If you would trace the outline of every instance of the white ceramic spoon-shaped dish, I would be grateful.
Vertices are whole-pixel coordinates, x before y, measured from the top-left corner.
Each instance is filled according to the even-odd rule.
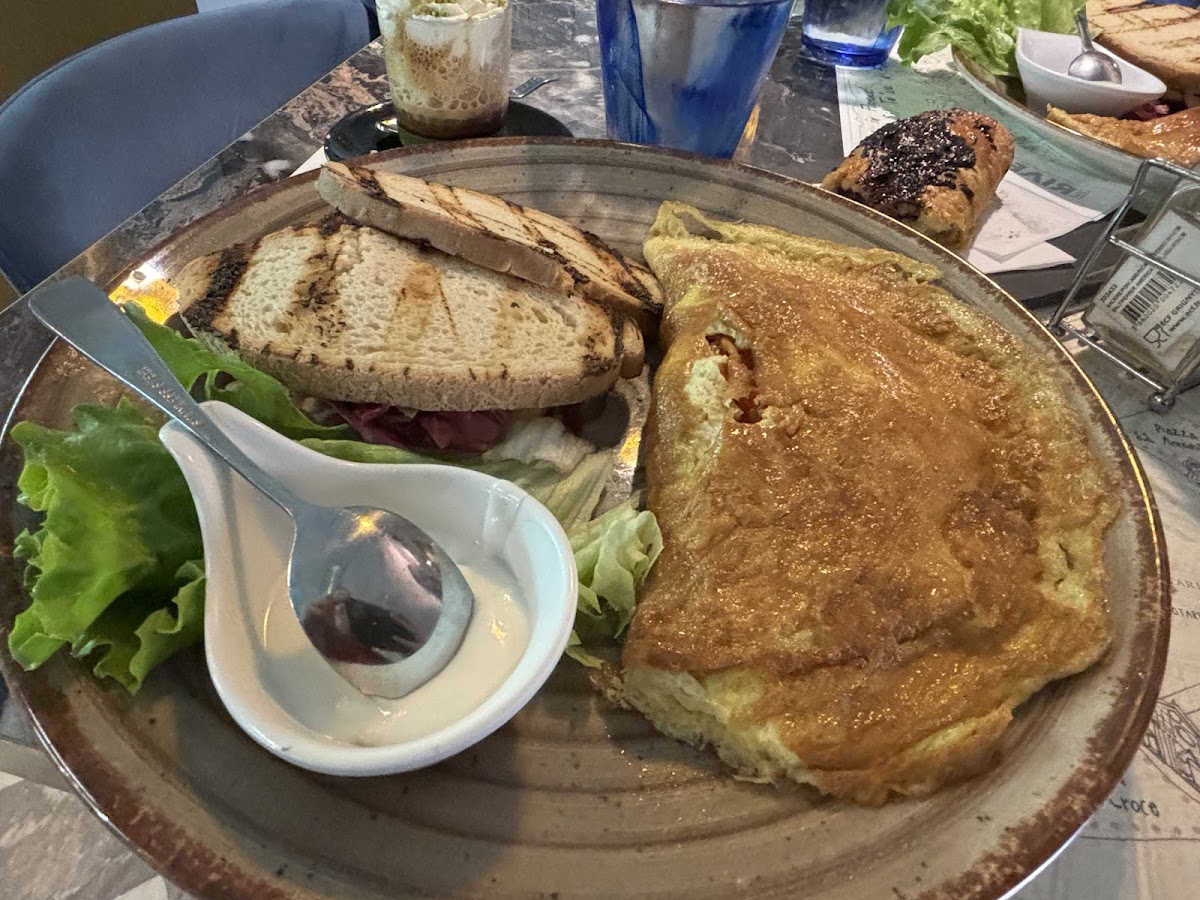
[[[1101,47],[1096,50],[1114,60],[1122,74],[1122,83],[1087,81],[1067,75],[1068,66],[1081,50],[1080,38],[1074,34],[1060,34],[1017,28],[1016,61],[1026,93],[1028,107],[1044,117],[1048,103],[1071,113],[1119,116],[1144,104],[1159,99],[1166,91],[1166,85],[1155,76]]]
[[[206,572],[205,652],[212,681],[233,719],[260,745],[297,766],[326,774],[369,776],[409,771],[436,763],[481,740],[505,723],[537,692],[559,660],[572,628],[577,595],[576,568],[567,536],[547,509],[512,483],[451,466],[358,464],[335,460],[300,446],[225,403],[202,404],[214,421],[253,460],[304,498],[317,503],[367,504],[395,510],[429,533],[458,562],[477,596],[477,608],[461,648],[442,673],[404,699],[392,701],[363,696],[329,667],[306,639],[287,599],[286,566],[292,527],[289,518],[175,423],[163,427],[160,438],[181,466],[196,503],[203,537]]]

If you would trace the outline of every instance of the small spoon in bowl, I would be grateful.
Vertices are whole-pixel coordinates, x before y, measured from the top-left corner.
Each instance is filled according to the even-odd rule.
[[[392,699],[404,697],[439,673],[458,651],[474,610],[474,595],[456,564],[424,531],[396,513],[365,507],[326,507],[306,502],[253,462],[208,418],[129,318],[99,288],[83,278],[70,278],[36,290],[27,297],[31,309],[50,329],[184,427],[292,518],[296,529],[288,566],[289,599],[311,643],[336,671],[362,693]]]
[[[1120,68],[1112,58],[1095,49],[1089,32],[1086,10],[1080,10],[1075,17],[1084,51],[1069,64],[1067,71],[1069,76],[1088,81],[1121,84],[1123,79]]]

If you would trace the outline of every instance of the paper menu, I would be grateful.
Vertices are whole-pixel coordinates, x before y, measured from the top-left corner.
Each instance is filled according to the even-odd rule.
[[[1072,900],[1083,896],[1099,900],[1181,900],[1196,896],[1200,879],[1200,389],[1181,394],[1175,408],[1166,415],[1150,411],[1145,404],[1149,389],[1074,341],[1070,347],[1116,413],[1148,474],[1165,533],[1173,589],[1170,649],[1163,684],[1149,728],[1126,776],[1076,839],[1045,871],[1018,895],[1023,900]]]
[[[981,224],[975,244],[994,259],[1005,261],[1044,242],[1046,235],[1059,236],[1102,217],[1103,213],[1072,202],[1043,189],[1021,177],[1010,172],[1001,182],[997,189],[999,203],[993,205]]]
[[[1048,243],[1049,239],[1068,233],[1078,227],[1101,217],[1102,213],[1065,200],[1010,172],[1001,182],[997,189],[998,202],[992,204],[981,224],[976,238],[966,256],[969,262],[986,274],[1023,269],[1043,268],[1074,262],[1074,257]]]
[[[304,161],[290,174],[294,176],[319,168],[326,162],[326,155],[322,147]]]
[[[966,258],[969,263],[984,274],[992,274],[1003,272],[1046,268],[1073,263],[1074,257],[1048,243],[1041,243],[1035,247],[1017,254],[1004,260],[999,260],[973,247],[969,249]]]

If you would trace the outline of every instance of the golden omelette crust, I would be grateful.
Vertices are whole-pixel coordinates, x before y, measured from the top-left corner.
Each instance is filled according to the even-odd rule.
[[[1113,480],[1081,436],[1086,432],[1057,387],[1017,339],[929,282],[937,271],[886,251],[864,251],[754,227],[713,222],[684,207],[666,204],[647,242],[645,254],[666,293],[665,358],[656,376],[645,453],[649,508],[657,515],[666,542],[633,620],[623,657],[624,698],[671,735],[712,744],[741,774],[762,779],[792,777],[839,797],[878,804],[894,793],[922,794],[988,766],[1013,708],[1048,681],[1083,670],[1101,656],[1111,635],[1102,586],[1102,535],[1114,516]]]
[[[1147,121],[1117,119],[1112,117],[1084,114],[1073,115],[1055,107],[1047,106],[1047,117],[1050,121],[1082,134],[1092,137],[1143,158],[1163,158],[1189,168],[1200,163],[1200,107],[1195,107]]]

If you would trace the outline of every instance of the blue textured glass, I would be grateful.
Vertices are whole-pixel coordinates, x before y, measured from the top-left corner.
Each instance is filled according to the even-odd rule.
[[[887,0],[806,0],[802,20],[802,38],[804,46],[811,56],[827,63],[860,67],[877,67],[885,62],[899,35],[900,28],[886,28]]]
[[[608,136],[616,140],[666,146],[719,157],[730,157],[738,144],[786,28],[794,0],[722,0],[718,2],[688,2],[684,0],[596,0]]]

